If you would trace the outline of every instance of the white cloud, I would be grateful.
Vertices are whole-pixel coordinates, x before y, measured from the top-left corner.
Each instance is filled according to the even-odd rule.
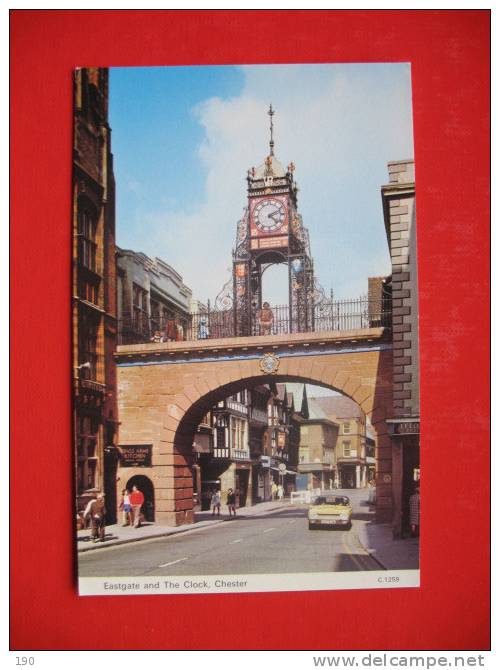
[[[285,165],[292,159],[297,166],[296,177],[299,184],[299,207],[310,230],[316,273],[326,289],[333,287],[337,296],[353,296],[366,290],[366,276],[387,273],[390,269],[382,217],[380,186],[387,180],[386,165],[388,160],[412,157],[412,144],[409,66],[399,65],[389,66],[260,66],[244,67],[245,84],[240,96],[228,99],[210,98],[193,110],[204,131],[204,139],[197,152],[206,172],[205,191],[197,205],[165,208],[141,217],[150,237],[146,251],[163,257],[179,271],[200,300],[213,299],[229,274],[236,223],[246,203],[246,173],[248,168],[263,162],[268,150],[268,118],[266,112],[270,101],[276,109],[275,124],[276,155]]]

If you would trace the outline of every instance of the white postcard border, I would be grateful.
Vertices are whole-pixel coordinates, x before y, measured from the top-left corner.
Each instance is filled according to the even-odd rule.
[[[198,576],[200,575],[117,577],[79,577],[79,594],[83,596],[122,595],[153,595],[227,593],[242,593],[299,591],[387,588],[412,588],[420,586],[420,569],[408,570],[337,572],[273,574],[229,575],[218,575]]]

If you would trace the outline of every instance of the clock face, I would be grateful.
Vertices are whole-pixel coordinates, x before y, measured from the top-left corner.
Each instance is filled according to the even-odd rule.
[[[253,220],[254,224],[260,231],[268,233],[276,231],[282,227],[286,219],[286,212],[284,203],[278,199],[268,198],[260,201],[255,207],[253,211]]]

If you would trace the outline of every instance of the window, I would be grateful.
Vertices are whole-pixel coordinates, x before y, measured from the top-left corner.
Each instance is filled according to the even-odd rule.
[[[134,283],[133,286],[133,324],[135,330],[141,333],[148,333],[148,315],[147,310],[148,292],[138,285]]]
[[[343,425],[343,430],[344,434],[349,434],[350,432],[350,422],[344,422]]]
[[[97,271],[97,254],[96,231],[97,227],[95,218],[88,209],[83,208],[78,211],[78,255],[79,263],[85,267],[95,272]]]
[[[78,375],[80,379],[96,380],[97,376],[97,372],[98,356],[97,347],[99,320],[92,315],[82,314],[80,318],[79,329],[79,365],[82,366],[87,363],[89,364],[84,367],[80,367],[78,371]]]
[[[350,441],[345,441],[342,443],[343,451],[343,456],[346,457],[351,457],[352,455],[351,445]]]
[[[160,309],[160,305],[156,300],[151,299],[151,326],[152,326],[151,330],[153,331],[157,330],[161,330],[162,324],[161,325]]]
[[[85,491],[83,490],[98,488],[97,475],[98,470],[97,465],[98,460],[97,455],[97,446],[99,427],[99,422],[96,417],[86,416],[80,416],[78,420],[77,431],[77,481],[78,493]]]
[[[98,303],[98,282],[96,283],[87,280],[81,279],[79,282],[79,290],[78,294],[80,298],[95,305],[99,304]]]

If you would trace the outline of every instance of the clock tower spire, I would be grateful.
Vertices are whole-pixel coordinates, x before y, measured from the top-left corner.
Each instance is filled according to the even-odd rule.
[[[272,333],[305,332],[314,329],[314,315],[316,292],[308,232],[303,223],[297,207],[298,188],[294,178],[295,166],[293,162],[289,163],[286,169],[274,154],[274,132],[273,117],[275,112],[271,104],[267,112],[270,118],[270,129],[269,154],[261,165],[249,169],[247,173],[247,206],[237,226],[236,243],[233,252],[232,288],[228,283],[216,299],[216,306],[225,309],[232,307],[235,334],[241,336],[270,334],[268,322],[261,316],[272,311],[274,315],[271,328]],[[262,278],[265,271],[274,264],[286,264],[288,271],[288,305],[270,306],[265,299],[262,288]]]
[[[269,144],[270,150],[270,154],[269,154],[272,158],[274,155],[274,149],[273,128],[273,117],[275,113],[275,112],[272,107],[272,103],[269,106],[268,114],[270,118],[270,140]]]

